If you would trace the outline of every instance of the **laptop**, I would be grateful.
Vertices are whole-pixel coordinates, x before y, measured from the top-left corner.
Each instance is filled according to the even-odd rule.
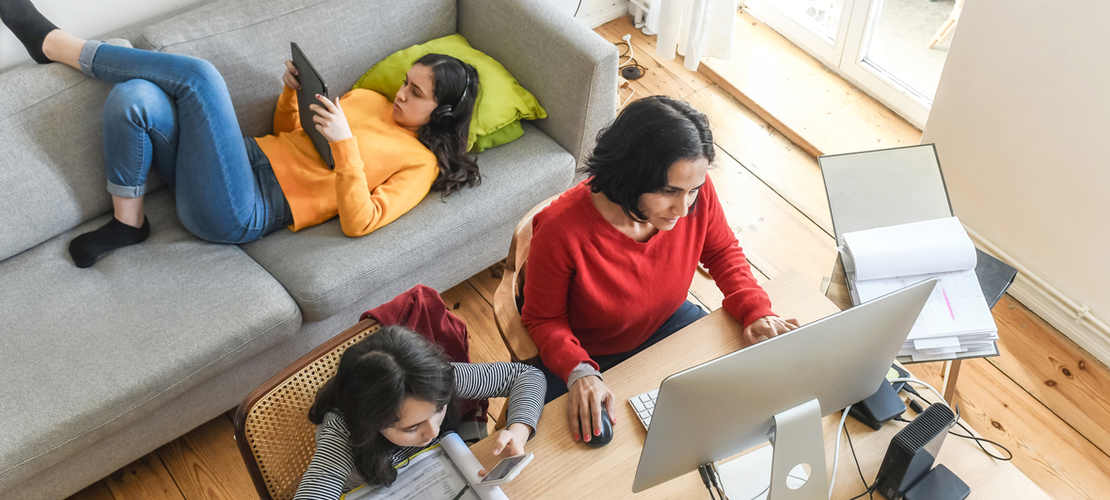
[[[313,104],[322,105],[316,97],[317,93],[329,99],[326,83],[296,43],[291,41],[292,62],[298,73],[297,78],[302,87],[297,93],[300,123],[302,128],[311,140],[324,162],[330,169],[334,169],[334,161],[328,141],[317,128],[313,119],[316,113],[309,108]]]

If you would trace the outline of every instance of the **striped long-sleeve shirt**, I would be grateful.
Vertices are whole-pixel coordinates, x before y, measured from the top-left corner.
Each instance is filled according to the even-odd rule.
[[[539,370],[524,364],[499,362],[474,364],[466,363],[451,363],[454,369],[457,396],[462,399],[484,399],[494,397],[508,397],[506,427],[514,423],[522,423],[529,426],[534,434],[542,411],[546,385],[545,377]],[[316,432],[316,450],[295,495],[294,500],[336,500],[343,493],[363,483],[361,476],[355,471],[349,430],[342,416],[334,412],[329,412]],[[399,477],[404,474],[404,466],[411,457],[421,450],[439,443],[437,438],[424,447],[398,447],[391,457],[392,465],[397,468]]]

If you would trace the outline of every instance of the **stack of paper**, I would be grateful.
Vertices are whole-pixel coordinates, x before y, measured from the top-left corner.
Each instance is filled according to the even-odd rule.
[[[938,283],[898,356],[912,356],[913,362],[990,355],[996,352],[997,329],[975,273],[976,251],[968,235],[956,217],[945,218],[843,234],[846,275],[852,285],[853,303],[862,303],[929,278],[937,277]]]

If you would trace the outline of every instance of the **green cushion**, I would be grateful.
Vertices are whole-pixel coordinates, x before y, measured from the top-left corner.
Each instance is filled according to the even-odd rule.
[[[404,49],[393,54],[376,64],[356,82],[353,88],[362,88],[375,91],[393,100],[402,83],[406,73],[420,57],[432,53],[451,55],[473,66],[479,74],[481,88],[471,123],[468,141],[469,150],[474,153],[509,142],[521,136],[520,119],[546,119],[546,112],[532,94],[519,85],[517,81],[500,63],[471,47],[463,35],[455,34]]]

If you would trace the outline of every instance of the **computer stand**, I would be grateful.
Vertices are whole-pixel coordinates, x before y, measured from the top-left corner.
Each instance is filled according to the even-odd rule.
[[[730,500],[764,499],[769,500],[828,500],[828,483],[820,403],[814,399],[775,415],[775,424],[771,431],[771,451],[764,449],[755,451],[719,466],[726,494]],[[808,464],[810,469],[806,475],[803,464]]]

